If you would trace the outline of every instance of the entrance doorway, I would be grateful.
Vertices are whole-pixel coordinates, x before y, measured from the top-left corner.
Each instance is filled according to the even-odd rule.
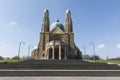
[[[49,59],[52,59],[52,48],[50,48],[49,51]]]
[[[59,48],[55,48],[55,52],[54,59],[59,59]]]

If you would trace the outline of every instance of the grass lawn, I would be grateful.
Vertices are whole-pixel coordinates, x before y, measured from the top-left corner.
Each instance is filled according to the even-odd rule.
[[[96,60],[97,63],[106,63],[110,62],[111,63],[120,64],[120,60]],[[94,60],[93,60],[89,60],[87,61],[94,62]]]
[[[120,60],[96,60],[97,63],[105,63],[110,62],[111,63],[120,64]],[[18,59],[10,59],[8,60],[0,60],[0,62],[18,62]],[[94,62],[94,60],[88,60],[86,61],[93,62]],[[19,60],[22,61],[24,60]]]
[[[18,60],[16,59],[11,59],[7,60],[0,60],[0,62],[18,62]],[[21,61],[22,61],[22,60],[21,59]]]

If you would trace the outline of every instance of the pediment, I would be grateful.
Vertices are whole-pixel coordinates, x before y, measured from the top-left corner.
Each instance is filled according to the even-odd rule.
[[[55,33],[64,33],[64,31],[63,31],[58,27],[57,27],[50,32]]]

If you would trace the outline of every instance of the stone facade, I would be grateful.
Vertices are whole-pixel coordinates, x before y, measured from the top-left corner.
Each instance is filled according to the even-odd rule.
[[[33,50],[32,53],[32,58],[35,59],[47,59],[45,60],[52,59],[60,59],[58,60],[65,59],[82,59],[82,55],[80,50],[76,46],[74,42],[74,36],[72,22],[71,14],[70,10],[67,10],[66,12],[66,16],[65,23],[64,25],[59,22],[59,20],[57,20],[50,26],[49,16],[49,12],[50,11],[46,10],[45,9],[43,17],[42,26],[40,34],[40,39],[37,49]]]

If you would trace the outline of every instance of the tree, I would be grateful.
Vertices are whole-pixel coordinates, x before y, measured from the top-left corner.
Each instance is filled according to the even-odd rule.
[[[4,60],[5,59],[1,56],[0,55],[0,60]]]
[[[83,59],[87,59],[88,60],[92,58],[88,55],[83,55]]]
[[[83,59],[90,60],[94,60],[94,56],[92,55],[93,56],[87,55],[83,55]],[[97,55],[95,55],[95,59],[98,60],[102,59]]]
[[[8,60],[11,58],[9,57],[4,58],[7,60]]]
[[[101,58],[97,55],[95,55],[95,60],[100,60]],[[90,59],[93,60],[94,60],[94,56],[92,55]]]
[[[10,59],[18,59],[18,56],[15,56]]]

